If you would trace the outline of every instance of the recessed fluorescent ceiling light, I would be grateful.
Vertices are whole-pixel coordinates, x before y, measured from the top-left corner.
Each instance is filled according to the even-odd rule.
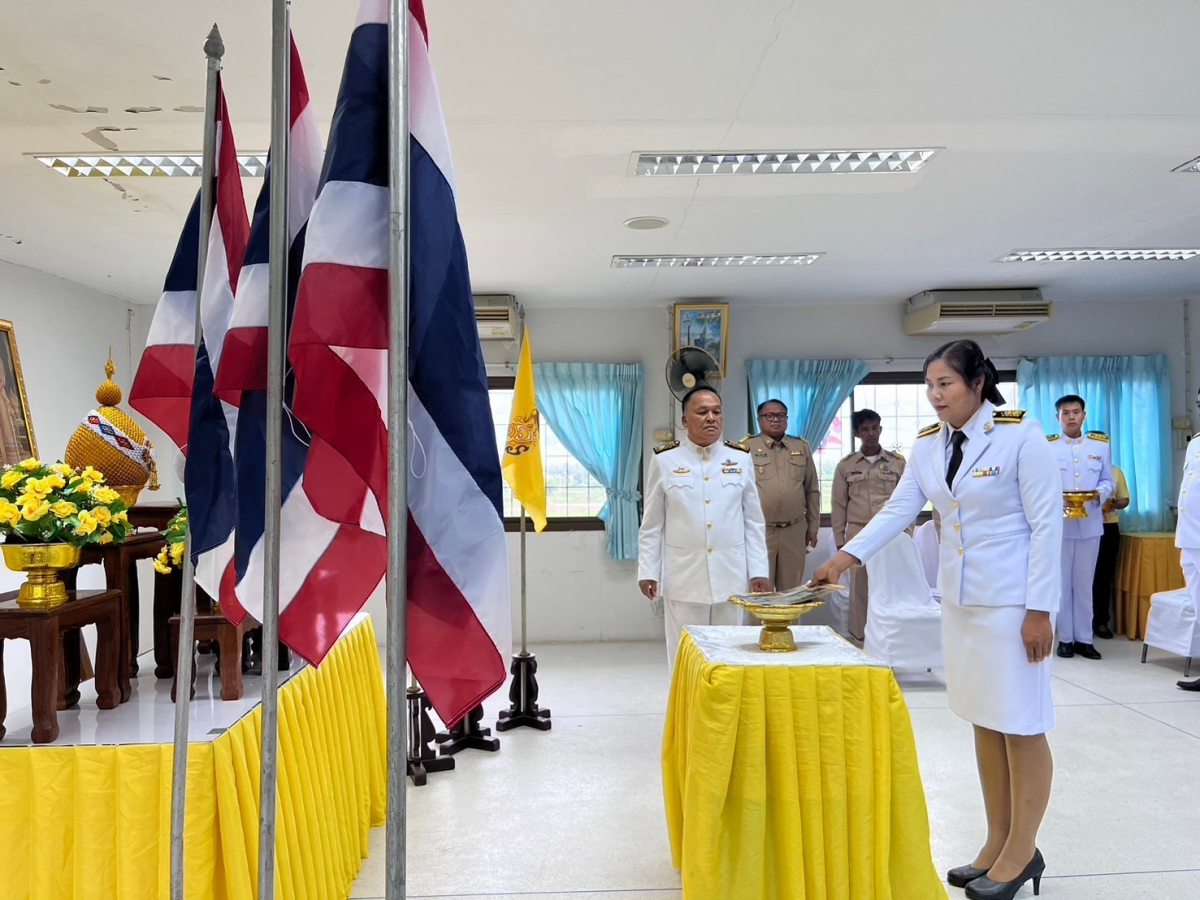
[[[679,176],[733,174],[738,175],[876,173],[910,173],[918,171],[940,148],[921,149],[869,150],[841,150],[725,153],[716,152],[686,153],[637,153],[634,174],[641,176]]]
[[[186,177],[199,176],[202,165],[202,153],[160,155],[123,154],[82,156],[34,155],[37,160],[52,170],[68,177],[110,177],[117,176]],[[252,177],[264,176],[267,157],[266,153],[239,155],[238,160],[242,175]]]
[[[1047,262],[1114,261],[1137,261],[1186,260],[1200,255],[1200,249],[1124,249],[1084,248],[1055,250],[1047,249],[1032,249],[1014,250],[997,260],[999,262]]]
[[[1173,169],[1172,172],[1185,173],[1200,173],[1200,157],[1198,157],[1188,161]]]
[[[610,265],[614,268],[639,268],[760,267],[800,266],[812,264],[824,253],[807,253],[805,254],[764,255],[688,256],[614,256]]]

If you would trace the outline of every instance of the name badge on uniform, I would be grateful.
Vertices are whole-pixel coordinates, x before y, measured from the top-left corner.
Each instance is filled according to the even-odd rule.
[[[792,450],[794,451],[790,451],[790,456],[804,456],[803,451],[796,451]]]
[[[673,474],[678,475],[683,475],[690,474],[690,469],[681,466],[673,470]]]
[[[1102,457],[1098,455],[1088,455],[1088,459],[1092,460],[1096,460],[1098,461],[1102,459]]]
[[[1001,471],[1000,466],[995,467],[977,468],[973,469],[973,477],[979,478],[982,477],[991,477],[998,476]]]
[[[740,467],[722,467],[722,474],[741,474],[742,471]]]

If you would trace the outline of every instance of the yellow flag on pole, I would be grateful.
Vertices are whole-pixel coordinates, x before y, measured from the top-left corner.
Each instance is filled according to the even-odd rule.
[[[526,328],[523,337],[502,467],[502,475],[510,487],[516,500],[522,504],[534,524],[535,531],[540,533],[546,525],[546,494],[541,454],[540,419],[536,406],[529,336]]]

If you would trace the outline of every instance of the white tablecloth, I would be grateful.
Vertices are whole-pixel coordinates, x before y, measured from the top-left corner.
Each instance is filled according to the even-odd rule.
[[[829,626],[792,626],[791,631],[798,648],[793,652],[769,652],[760,650],[757,645],[761,630],[760,626],[686,626],[685,630],[690,634],[695,645],[709,662],[743,666],[868,666],[887,667],[883,663],[869,656],[841,638]]]

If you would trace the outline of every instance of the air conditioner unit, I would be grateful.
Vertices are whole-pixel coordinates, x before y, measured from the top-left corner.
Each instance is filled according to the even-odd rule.
[[[483,341],[516,341],[519,337],[519,307],[512,295],[502,294],[474,294],[475,314],[479,339]]]
[[[1053,303],[1044,300],[1038,288],[1007,290],[957,290],[925,291],[906,300],[904,323],[906,334],[994,334],[1025,330],[1049,320],[1052,315]]]

